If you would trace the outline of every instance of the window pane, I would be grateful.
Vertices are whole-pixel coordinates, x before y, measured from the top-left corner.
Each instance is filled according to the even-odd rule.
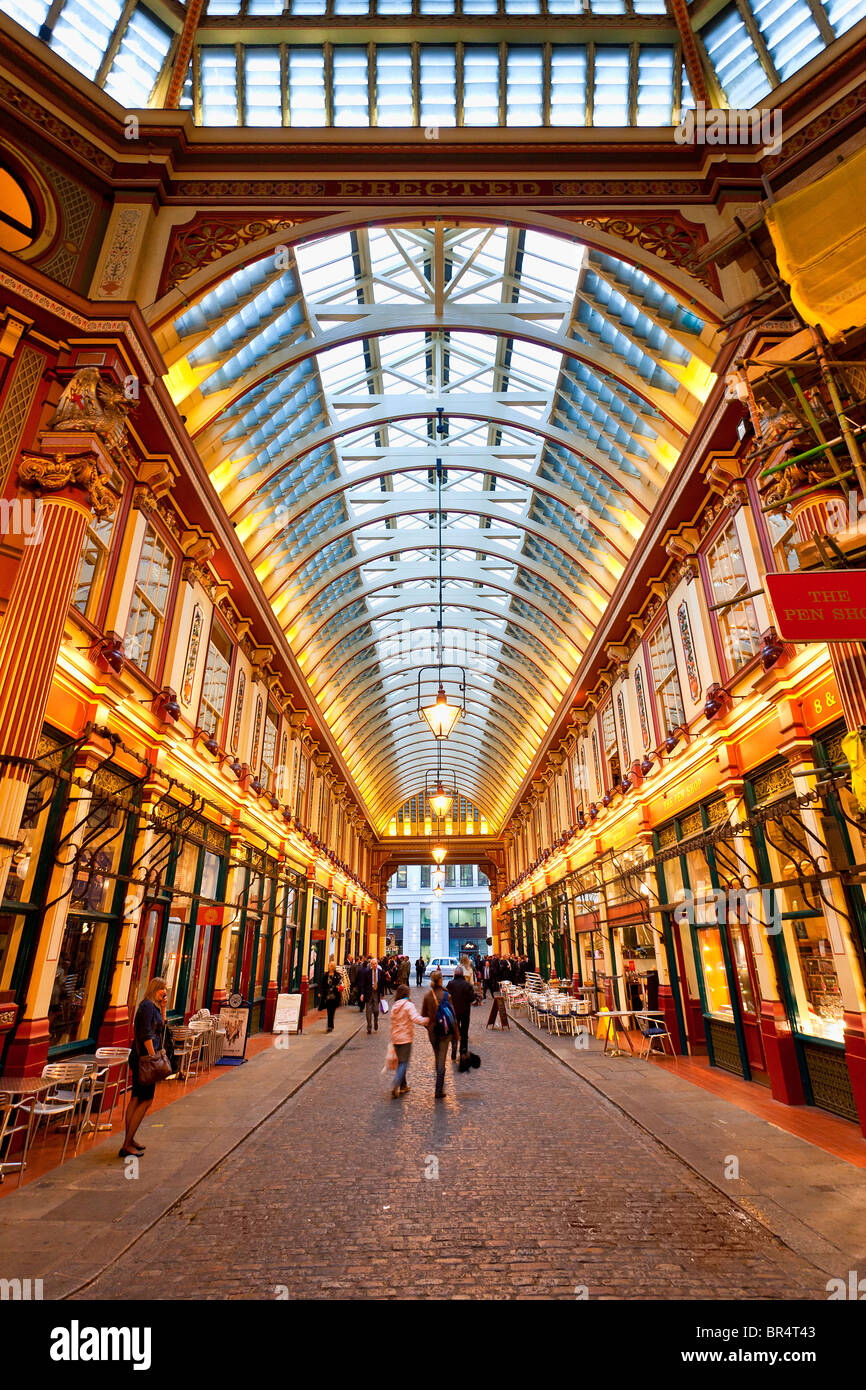
[[[147,673],[153,665],[159,649],[159,635],[166,610],[171,580],[173,561],[171,554],[158,535],[148,526],[144,539],[133,596],[124,645],[127,657]]]
[[[542,52],[540,48],[509,45],[507,55],[507,105],[506,120],[508,125],[527,126],[539,126],[542,122],[542,81],[543,77]]]
[[[105,91],[126,106],[146,106],[170,47],[171,34],[167,27],[157,22],[146,10],[139,8],[133,14],[117,54],[105,82]]]
[[[454,46],[424,45],[420,51],[420,123],[425,126],[436,125],[453,126],[456,122],[456,71]]]
[[[50,0],[0,0],[0,11],[6,13],[31,34],[38,35],[39,29],[44,23],[50,8]]]
[[[463,87],[464,91],[464,126],[496,126],[499,122],[499,50],[494,46],[467,45],[464,50]]]
[[[749,586],[743,554],[733,521],[710,548],[707,555],[713,603],[728,605],[716,612],[729,666],[735,671],[758,652],[760,635],[756,611],[752,599],[734,602],[739,596],[749,591]]]
[[[594,105],[593,123],[596,126],[628,125],[628,114],[629,54],[628,49],[597,46],[595,56]]]
[[[232,653],[232,645],[229,639],[219,626],[215,625],[211,636],[202,687],[201,710],[199,720],[200,727],[211,733],[216,733],[224,715]]]
[[[93,520],[88,526],[71,604],[82,615],[92,619],[98,603],[110,545],[114,522],[114,517]]]
[[[95,77],[123,9],[122,0],[67,0],[52,34],[51,47],[86,77],[91,79]]]
[[[361,47],[336,47],[333,53],[333,86],[334,126],[365,126],[369,125],[368,70],[366,49]]]
[[[237,78],[235,52],[232,48],[207,48],[200,49],[202,97],[202,117],[204,125],[233,126],[238,124],[237,99]]]
[[[377,126],[409,126],[413,124],[412,94],[412,74],[411,51],[408,46],[378,46],[376,52]]]
[[[293,126],[325,126],[326,114],[324,80],[324,56],[322,50],[293,48],[289,51],[288,60],[290,121]]]
[[[837,37],[844,33],[866,15],[866,0],[825,0],[824,7],[826,11],[834,32]]]
[[[280,58],[279,50],[275,48],[249,48],[245,49],[245,123],[249,126],[278,126],[282,124]]]
[[[655,126],[668,125],[672,122],[673,106],[673,49],[653,46],[641,46],[638,61],[638,86],[636,124],[640,126]]]
[[[751,7],[780,77],[783,81],[802,67],[825,46],[806,0],[751,0]]]
[[[745,24],[735,6],[731,5],[701,31],[700,35],[730,105],[742,109],[751,109],[760,98],[771,90],[771,84],[752,42]]]
[[[656,701],[660,720],[664,733],[670,732],[683,722],[684,715],[669,622],[665,619],[647,640]]]
[[[582,47],[570,47],[555,45],[552,47],[551,72],[550,125],[555,126],[584,126],[586,122],[586,49]]]

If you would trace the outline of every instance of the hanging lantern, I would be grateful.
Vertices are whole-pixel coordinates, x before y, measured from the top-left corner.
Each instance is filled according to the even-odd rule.
[[[452,793],[444,789],[441,780],[439,780],[434,793],[430,797],[429,802],[432,813],[437,820],[446,820],[450,815],[452,810],[454,798]]]
[[[439,842],[431,851],[432,857],[437,866],[442,864],[447,854],[447,848]]]
[[[438,740],[447,739],[453,730],[463,711],[462,705],[453,705],[449,703],[443,684],[440,682],[435,702],[431,705],[419,706],[419,711],[432,733],[434,738]]]

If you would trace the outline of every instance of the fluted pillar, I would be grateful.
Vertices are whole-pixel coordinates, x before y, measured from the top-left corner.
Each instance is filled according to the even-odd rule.
[[[0,632],[0,897],[4,894],[12,853],[16,846],[30,775],[30,762],[36,752],[81,554],[86,527],[92,515],[110,515],[117,501],[100,476],[110,463],[98,438],[80,435],[72,445],[74,456],[63,452],[21,455],[18,476],[19,486],[35,500],[35,524],[25,542]]]

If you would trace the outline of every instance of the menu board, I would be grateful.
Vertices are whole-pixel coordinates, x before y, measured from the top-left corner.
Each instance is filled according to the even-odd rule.
[[[301,994],[292,994],[284,993],[277,996],[273,1028],[273,1033],[293,1033],[297,1034],[300,1030],[300,1018],[302,998]]]

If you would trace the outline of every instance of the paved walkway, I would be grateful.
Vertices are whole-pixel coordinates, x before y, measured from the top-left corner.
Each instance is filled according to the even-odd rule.
[[[648,1064],[629,1055],[605,1056],[602,1042],[592,1038],[588,1048],[575,1046],[575,1039],[553,1036],[513,1017],[510,1022],[608,1099],[686,1163],[811,1262],[833,1277],[850,1269],[866,1269],[866,1180],[862,1169],[677,1076],[670,1075],[663,1064]]]
[[[826,1275],[787,1248],[521,1032],[483,1032],[485,1011],[475,1010],[472,1027],[483,1067],[462,1077],[449,1065],[446,1100],[433,1101],[432,1051],[420,1031],[410,1069],[411,1093],[392,1101],[382,1072],[387,1034],[357,1033],[334,1059],[229,1155],[80,1295],[84,1298],[244,1299],[297,1298],[444,1298],[825,1299]]]
[[[460,1076],[449,1062],[445,1101],[433,1101],[432,1051],[420,1028],[412,1060],[409,1096],[392,1101],[383,1067],[387,1031],[368,1038],[358,1011],[343,1008],[332,1036],[318,1023],[285,1050],[274,1048],[145,1122],[140,1135],[148,1150],[132,1178],[112,1150],[99,1147],[30,1185],[0,1207],[0,1277],[43,1277],[46,1299],[171,1299],[376,1298],[825,1299],[828,1274],[844,1276],[854,1267],[860,1205],[844,1176],[857,1170],[651,1065],[576,1051],[569,1040],[484,1030],[487,1008],[473,1011],[471,1042],[484,1059],[481,1070]],[[718,1169],[732,1155],[739,1157],[741,1179],[725,1180]]]
[[[227,1068],[220,1078],[145,1118],[137,1136],[148,1148],[138,1165],[117,1158],[118,1139],[86,1149],[79,1156],[7,1196],[0,1205],[0,1278],[43,1278],[45,1299],[60,1299],[96,1275],[163,1217],[166,1212],[243,1140],[255,1147],[258,1126],[344,1046],[363,1021],[356,1009],[338,1009],[334,1034],[327,1035],[324,1020],[313,1023],[303,1035],[288,1037],[286,1048],[272,1046],[242,1066]],[[221,1234],[215,1246],[223,1246],[226,1232]],[[13,1175],[5,1183],[18,1182]]]

